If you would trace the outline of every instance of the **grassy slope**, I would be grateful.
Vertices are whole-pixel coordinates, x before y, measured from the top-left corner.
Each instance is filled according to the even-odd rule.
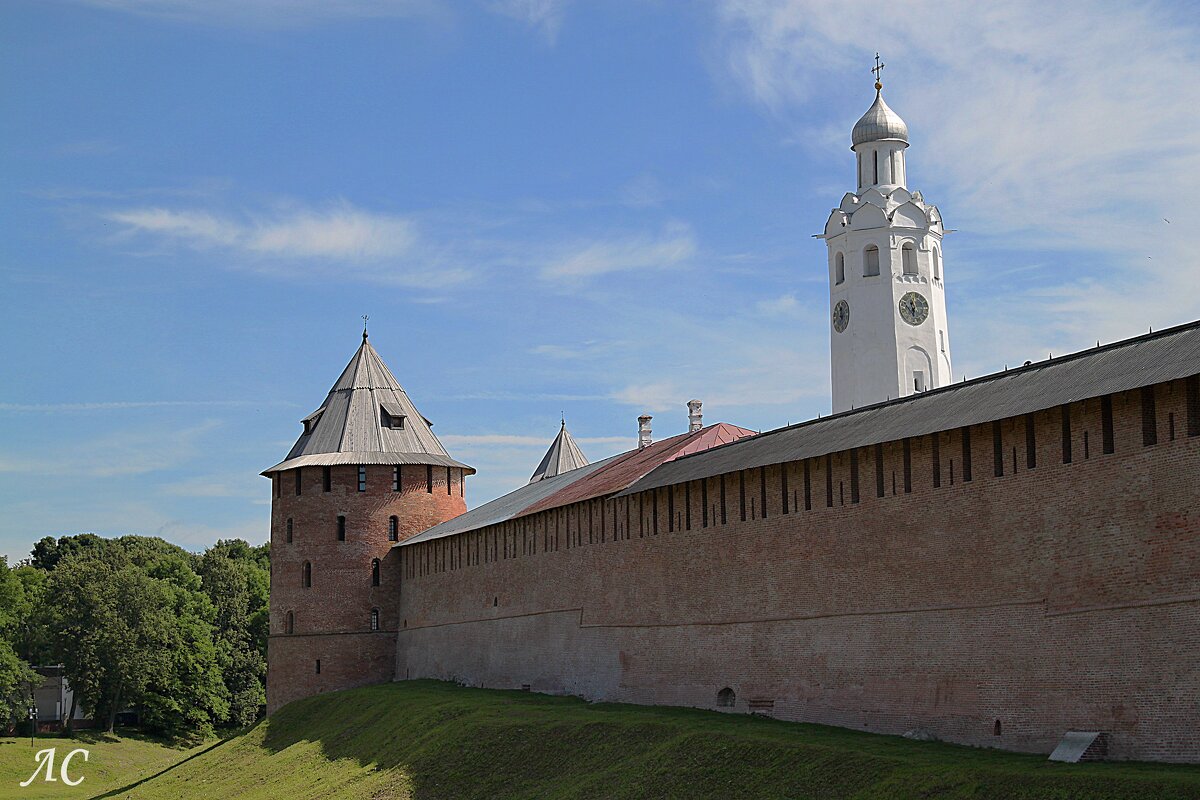
[[[294,703],[252,730],[115,797],[244,799],[364,798],[592,798],[697,797],[1017,798],[1200,798],[1200,767],[1171,767],[1142,764],[1053,765],[1042,758],[878,736],[831,728],[693,710],[587,703],[571,698],[461,688],[418,680],[325,695]]]
[[[74,739],[38,736],[32,749],[28,738],[0,738],[0,798],[90,798],[151,776],[193,754],[205,750],[205,745],[192,749],[172,747],[146,737],[118,737],[84,730]],[[33,756],[39,751],[49,747],[57,748],[53,776],[58,779],[61,760],[73,749],[81,747],[89,751],[88,762],[77,756],[70,763],[70,777],[74,780],[83,775],[84,781],[75,787],[69,787],[59,781],[46,783],[44,770],[30,787],[21,788],[18,783],[27,780],[37,766]]]

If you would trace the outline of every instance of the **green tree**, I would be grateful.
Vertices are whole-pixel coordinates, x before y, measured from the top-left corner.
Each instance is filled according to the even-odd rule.
[[[207,550],[201,560],[200,570],[204,589],[216,609],[215,624],[215,638],[224,681],[229,697],[229,715],[224,723],[233,726],[247,725],[255,720],[265,702],[265,636],[259,627],[265,619],[269,573],[262,563],[262,552],[240,540],[220,541]]]
[[[8,567],[6,557],[0,555],[0,719],[7,722],[23,717],[24,710],[31,698],[32,690],[42,680],[19,655],[12,645],[22,623],[30,614],[31,606],[22,582],[15,571]]]

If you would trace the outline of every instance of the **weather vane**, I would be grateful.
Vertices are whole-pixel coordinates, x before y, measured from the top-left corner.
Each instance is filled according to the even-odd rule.
[[[363,340],[365,341],[367,338],[367,324],[370,316],[364,314],[361,318],[363,322]]]
[[[875,82],[875,88],[878,90],[882,88],[881,79],[881,73],[886,65],[881,62],[880,55],[877,51],[875,55],[875,67],[870,71],[875,74],[876,81]]]

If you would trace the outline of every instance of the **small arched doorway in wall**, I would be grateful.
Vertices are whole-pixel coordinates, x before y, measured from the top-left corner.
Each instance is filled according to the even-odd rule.
[[[736,701],[736,695],[733,689],[729,687],[725,687],[718,691],[716,704],[718,708],[734,708]]]
[[[906,395],[922,392],[934,387],[935,383],[932,374],[932,362],[927,352],[922,348],[914,346],[909,348],[905,357]]]

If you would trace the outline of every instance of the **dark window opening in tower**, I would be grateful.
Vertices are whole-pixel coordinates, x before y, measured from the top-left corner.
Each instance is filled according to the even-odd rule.
[[[877,276],[880,274],[880,257],[879,248],[874,245],[870,245],[864,251],[864,266],[863,273],[864,277]]]
[[[402,488],[402,478],[401,467],[397,465],[393,467],[392,488],[394,492],[399,492]]]
[[[365,466],[360,465],[358,468],[358,492],[365,492],[367,487],[367,476],[366,478],[367,471]]]
[[[306,561],[303,565],[302,570],[302,588],[310,588],[312,584],[312,574],[311,563]]]
[[[371,561],[371,586],[376,587],[380,586],[380,560],[376,558]]]
[[[433,493],[433,469],[432,465],[427,465],[427,493]]]
[[[377,631],[380,629],[380,613],[378,608],[373,608],[370,613],[370,630]]]
[[[293,542],[293,518],[288,518],[286,522],[286,542],[290,544]]]
[[[904,275],[917,275],[918,273],[915,249],[911,243],[905,243],[902,248],[902,267]]]
[[[388,534],[389,541],[398,541],[398,516],[391,516],[389,520],[389,536]]]
[[[839,285],[845,282],[845,270],[844,255],[840,252],[835,255],[835,285]]]
[[[346,517],[339,515],[337,518],[337,541],[346,541]]]
[[[452,491],[452,470],[449,466],[446,469],[446,491],[447,495],[451,495]]]
[[[294,614],[292,611],[288,611],[286,616],[285,631],[286,634],[294,634]]]
[[[295,493],[298,497],[302,492],[302,471],[299,467],[295,471]]]
[[[323,492],[330,492],[332,487],[331,472],[331,467],[326,466],[322,468]]]

